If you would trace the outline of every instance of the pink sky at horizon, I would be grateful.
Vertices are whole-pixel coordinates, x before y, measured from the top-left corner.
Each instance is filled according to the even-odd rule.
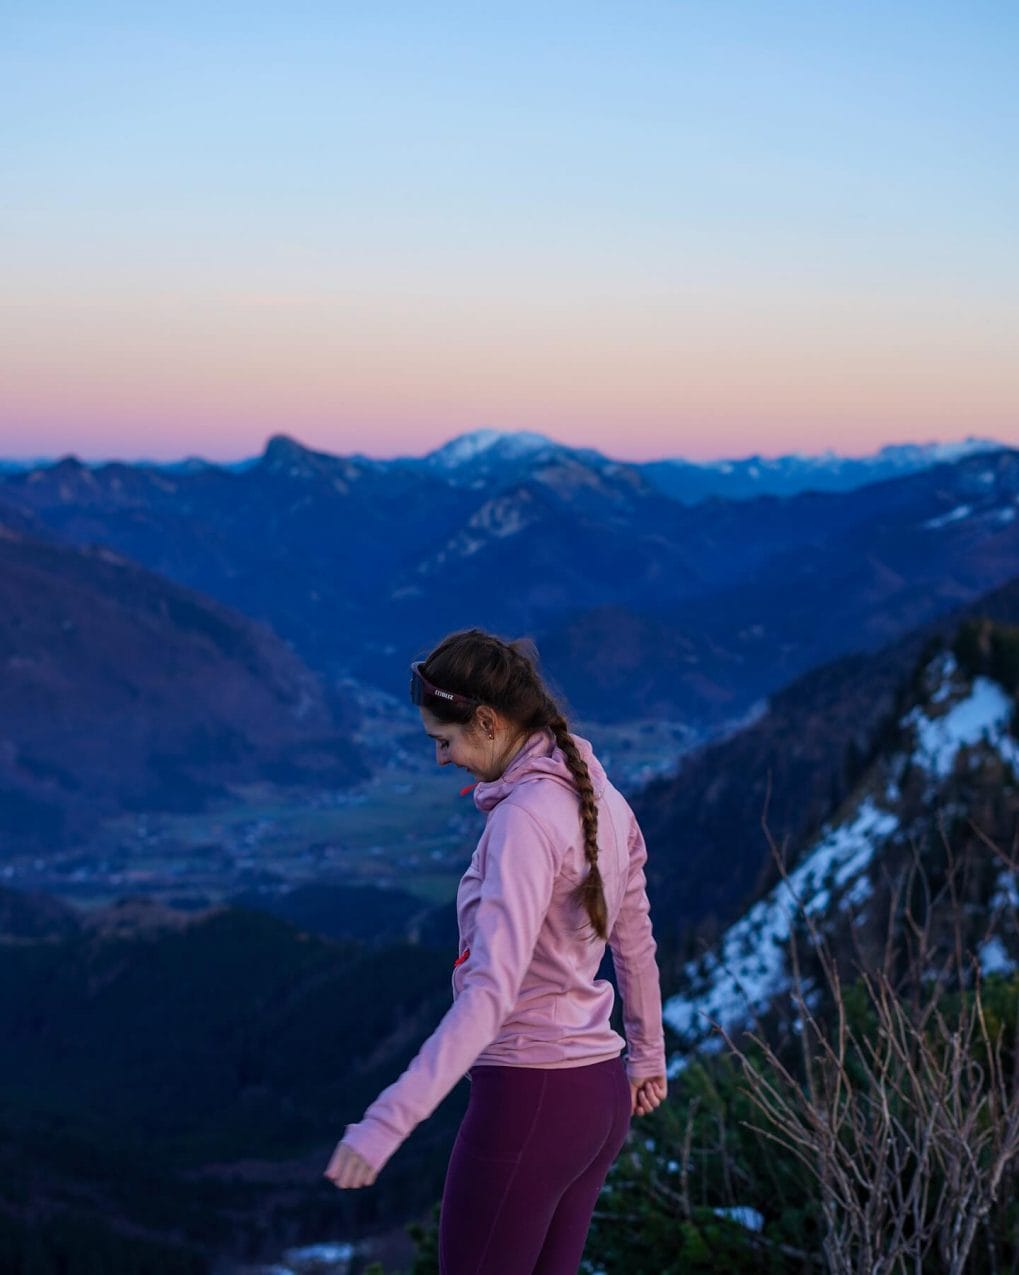
[[[315,450],[385,456],[421,454],[460,434],[480,428],[532,431],[630,461],[677,455],[696,460],[832,450],[858,456],[892,443],[954,441],[973,435],[1019,444],[1015,361],[1010,357],[1008,315],[988,298],[956,296],[954,311],[931,285],[877,298],[856,294],[843,278],[828,293],[821,283],[760,291],[756,303],[728,289],[691,286],[683,297],[639,296],[619,285],[609,314],[576,281],[556,299],[513,295],[486,315],[482,298],[465,289],[404,296],[366,280],[357,298],[275,296],[234,287],[213,300],[185,290],[101,287],[98,280],[81,281],[78,292],[42,293],[16,308],[23,320],[6,332],[7,369],[0,418],[0,456],[15,459],[76,454],[82,459],[238,459],[260,453],[269,435],[285,432]]]

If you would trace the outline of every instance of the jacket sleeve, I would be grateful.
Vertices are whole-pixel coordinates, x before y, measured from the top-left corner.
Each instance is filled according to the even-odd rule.
[[[504,800],[491,814],[482,838],[483,873],[470,956],[464,967],[463,983],[457,998],[400,1077],[380,1094],[359,1123],[348,1125],[341,1140],[354,1148],[378,1172],[416,1125],[429,1116],[497,1034],[516,1001],[552,897],[557,868],[556,851],[542,827],[526,809]]]
[[[628,836],[629,864],[627,884],[621,908],[608,939],[623,1005],[623,1023],[628,1045],[626,1067],[629,1078],[634,1081],[666,1074],[660,981],[655,955],[657,946],[653,936],[646,885],[645,866],[647,859],[646,845],[637,820],[633,818]]]

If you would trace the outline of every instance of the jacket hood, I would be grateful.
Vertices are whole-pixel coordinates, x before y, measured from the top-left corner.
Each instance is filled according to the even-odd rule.
[[[565,755],[557,743],[551,730],[547,728],[531,734],[500,777],[492,781],[481,781],[476,784],[473,793],[475,805],[482,811],[489,811],[508,795],[518,784],[542,779],[561,784],[576,793],[576,784]],[[607,777],[588,740],[570,732],[580,754],[587,765],[596,798],[600,797],[607,783]]]

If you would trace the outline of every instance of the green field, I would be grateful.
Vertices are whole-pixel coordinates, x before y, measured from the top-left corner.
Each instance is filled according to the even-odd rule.
[[[89,906],[133,891],[168,900],[192,897],[216,900],[252,886],[276,890],[313,881],[396,884],[432,903],[450,900],[484,823],[471,798],[459,793],[471,779],[460,769],[436,766],[431,744],[399,724],[374,723],[369,729],[376,768],[369,780],[351,789],[310,791],[283,790],[262,782],[238,786],[216,808],[200,813],[131,813],[107,821],[88,847],[55,863],[61,893]],[[576,725],[577,733],[591,740],[614,782],[626,792],[673,766],[692,740],[681,723],[637,722],[608,727]]]

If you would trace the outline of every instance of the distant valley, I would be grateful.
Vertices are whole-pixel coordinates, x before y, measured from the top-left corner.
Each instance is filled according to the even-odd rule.
[[[1019,574],[1019,453],[971,440],[954,448],[879,453],[870,473],[914,465],[913,471],[847,490],[683,504],[651,482],[645,470],[533,436],[469,435],[422,459],[386,462],[316,453],[281,435],[242,467],[84,465],[72,459],[5,473],[0,480],[0,681],[5,707],[0,773],[0,835],[6,836],[7,881],[100,901],[125,888],[198,902],[252,888],[274,893],[322,876],[367,881],[410,870],[424,899],[450,892],[468,831],[455,799],[433,770],[405,691],[408,662],[451,626],[475,623],[537,638],[546,674],[627,792],[672,771],[691,749],[740,731],[796,678],[843,655],[875,651]]]

